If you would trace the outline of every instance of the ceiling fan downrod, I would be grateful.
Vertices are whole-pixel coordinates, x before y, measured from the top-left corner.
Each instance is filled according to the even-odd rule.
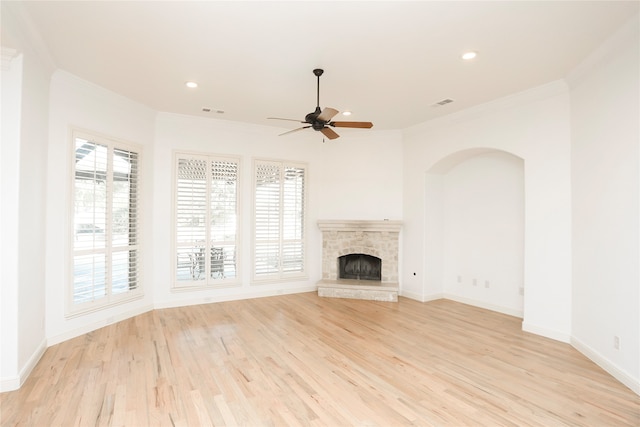
[[[323,74],[324,70],[322,69],[314,69],[313,72],[316,77],[317,75],[317,108],[319,111],[319,94],[320,76]]]

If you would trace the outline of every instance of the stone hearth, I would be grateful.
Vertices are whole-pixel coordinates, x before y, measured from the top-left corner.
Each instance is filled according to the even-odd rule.
[[[318,225],[323,234],[322,269],[322,279],[317,283],[319,296],[326,297],[349,298],[396,302],[398,297],[398,271],[399,233],[403,222],[384,220],[380,221],[366,220],[319,220]],[[343,279],[339,277],[339,257],[351,254],[364,254],[373,256],[381,259],[381,280],[363,280]]]

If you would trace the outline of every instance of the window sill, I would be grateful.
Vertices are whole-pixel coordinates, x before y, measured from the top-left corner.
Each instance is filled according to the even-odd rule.
[[[136,293],[124,296],[116,297],[107,302],[91,302],[80,305],[77,309],[69,309],[64,319],[71,319],[83,316],[89,314],[102,311],[119,305],[123,305],[143,298],[144,294],[141,292],[136,292]]]

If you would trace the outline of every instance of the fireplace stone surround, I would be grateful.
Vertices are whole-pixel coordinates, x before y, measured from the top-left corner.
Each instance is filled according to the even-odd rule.
[[[378,220],[319,220],[318,224],[323,236],[322,265],[322,278],[318,283],[318,295],[324,297],[352,298],[396,302],[398,296],[399,234],[402,225],[402,221]],[[381,281],[369,280],[343,279],[339,278],[339,257],[351,254],[364,254],[373,256],[381,259]]]

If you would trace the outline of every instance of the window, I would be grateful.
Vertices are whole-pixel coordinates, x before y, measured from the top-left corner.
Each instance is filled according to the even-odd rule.
[[[254,166],[255,187],[254,214],[254,280],[280,279],[290,277],[305,277],[305,227],[306,165],[284,162],[256,160]]]
[[[73,280],[71,294],[72,312],[84,311],[122,301],[141,295],[140,276],[139,222],[138,217],[140,206],[139,171],[140,149],[132,145],[75,131],[74,135],[73,208]]]
[[[177,153],[176,157],[175,212],[175,249],[176,253],[175,288],[197,287],[235,282],[237,278],[238,202],[238,182],[239,160],[234,158],[193,155]]]

